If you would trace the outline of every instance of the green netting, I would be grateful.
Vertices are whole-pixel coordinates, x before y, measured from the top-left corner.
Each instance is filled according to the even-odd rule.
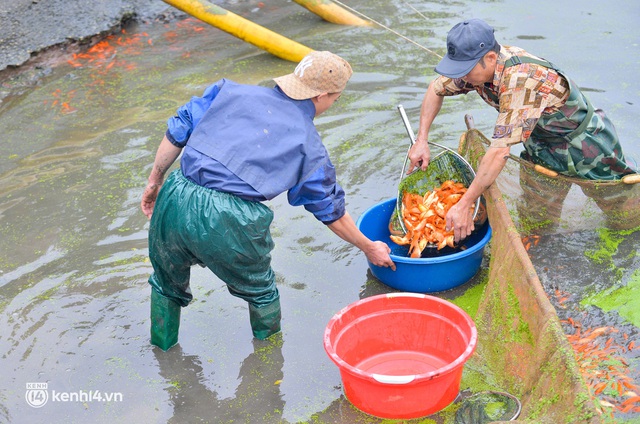
[[[401,193],[406,191],[422,195],[426,192],[440,186],[444,181],[451,180],[464,183],[466,187],[471,184],[475,175],[471,168],[463,161],[461,157],[450,151],[443,151],[432,160],[425,171],[419,170],[412,173],[403,179],[400,183],[398,188]]]
[[[477,350],[469,364],[487,376],[491,376],[497,387],[501,387],[522,399],[522,411],[516,422],[527,423],[566,423],[578,420],[586,424],[602,423],[599,415],[596,411],[587,386],[580,374],[571,346],[565,335],[555,309],[550,303],[512,219],[512,214],[497,184],[485,193],[492,231],[488,277],[474,317],[478,332]],[[460,150],[469,162],[475,165],[485,152],[479,138],[469,132],[461,137]],[[467,411],[462,411],[457,424],[464,423]]]
[[[444,150],[438,154],[430,162],[426,170],[418,169],[402,179],[398,186],[398,193],[395,210],[390,219],[389,228],[391,233],[397,235],[402,235],[406,234],[406,230],[403,225],[402,218],[402,196],[406,192],[422,195],[442,185],[443,182],[450,180],[463,183],[467,188],[471,183],[475,177],[475,173],[471,167],[461,156],[450,150]],[[476,213],[478,208],[478,202],[476,205]]]

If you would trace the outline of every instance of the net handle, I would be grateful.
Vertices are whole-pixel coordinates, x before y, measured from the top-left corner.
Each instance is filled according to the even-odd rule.
[[[620,183],[631,184],[635,184],[640,183],[640,173],[628,174],[624,176],[619,180],[586,180],[581,178],[565,176],[553,170],[546,168],[541,165],[532,163],[517,156],[509,152],[509,158],[520,164],[520,165],[531,169],[552,179],[558,179],[580,185],[581,183],[592,182],[602,186],[610,186],[619,185]],[[467,114],[464,118],[468,130],[474,130],[479,131],[475,129],[474,121],[472,115]],[[485,145],[490,146],[490,142],[484,136],[479,140]]]
[[[415,143],[416,138],[404,108],[402,104],[399,104],[397,107],[402,119],[410,139],[410,144],[409,151]],[[446,146],[431,141],[427,141],[428,144],[435,146],[448,151],[452,153],[456,156],[467,165],[473,176],[475,177],[475,171],[468,161],[455,150]],[[404,163],[401,175],[401,180],[404,173],[408,159],[409,152],[407,152],[407,156]]]
[[[558,172],[555,171],[542,166],[543,165],[536,164],[526,161],[515,155],[509,152],[509,158],[515,161],[524,166],[532,168],[539,173],[551,178],[555,178],[558,177]],[[467,129],[470,130],[475,129],[475,125],[474,123],[473,116],[467,113],[464,118]]]
[[[406,167],[409,160],[409,153],[411,148],[415,143],[416,138],[404,108],[400,103],[397,107],[406,129],[408,135],[410,139],[410,145],[402,168],[398,185],[402,182]],[[429,145],[433,145],[450,152],[462,161],[467,166],[474,178],[476,175],[475,171],[466,159],[455,150],[445,146],[430,141],[427,141]],[[480,208],[481,200],[479,196],[476,200],[472,218],[474,221]],[[399,190],[398,193],[396,203],[396,207],[399,211],[400,205],[400,198],[401,194]],[[402,219],[399,219],[400,225],[406,235],[407,230]],[[470,117],[470,122],[473,123],[471,115],[466,115]]]

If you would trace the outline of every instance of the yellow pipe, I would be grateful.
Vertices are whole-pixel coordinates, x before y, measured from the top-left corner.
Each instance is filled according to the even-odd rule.
[[[294,2],[306,8],[310,11],[327,21],[336,24],[360,26],[369,26],[373,24],[366,20],[360,18],[343,8],[329,0],[294,0]]]
[[[222,30],[280,58],[294,62],[298,62],[313,50],[303,45],[291,40],[215,5],[210,3],[206,0],[162,0],[166,3],[198,19]]]

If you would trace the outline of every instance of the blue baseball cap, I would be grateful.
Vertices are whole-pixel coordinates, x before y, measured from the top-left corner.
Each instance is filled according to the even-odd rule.
[[[436,72],[444,76],[451,78],[460,78],[468,74],[484,55],[495,47],[496,41],[494,35],[494,29],[481,19],[474,18],[458,23],[448,32],[447,39],[447,53],[435,68]]]

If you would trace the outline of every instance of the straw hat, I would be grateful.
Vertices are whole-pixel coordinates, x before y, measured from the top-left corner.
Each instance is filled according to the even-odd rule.
[[[313,51],[304,57],[296,67],[293,73],[275,78],[274,80],[287,96],[297,100],[309,99],[324,93],[335,93],[343,91],[348,81],[352,74],[352,69],[348,62],[340,57],[328,51]]]

